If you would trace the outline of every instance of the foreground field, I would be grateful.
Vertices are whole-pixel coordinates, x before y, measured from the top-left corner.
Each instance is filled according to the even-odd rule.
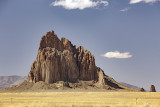
[[[0,93],[0,107],[69,107],[67,106],[72,107],[160,107],[160,93],[140,92],[27,92],[25,93]]]

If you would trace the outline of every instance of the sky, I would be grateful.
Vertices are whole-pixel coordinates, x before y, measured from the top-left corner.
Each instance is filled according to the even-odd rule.
[[[33,62],[36,58],[41,37],[49,31],[54,30],[57,35],[60,38],[64,37],[70,40],[74,45],[78,46],[82,46],[86,49],[90,51],[95,57],[96,65],[104,70],[105,74],[113,78],[119,82],[123,82],[145,88],[147,90],[149,90],[151,84],[155,85],[157,91],[160,91],[160,21],[160,0],[88,0],[0,0],[0,76],[5,76],[16,75],[25,76],[29,73],[31,66]]]

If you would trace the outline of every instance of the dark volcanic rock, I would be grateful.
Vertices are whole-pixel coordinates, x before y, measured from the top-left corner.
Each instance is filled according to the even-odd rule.
[[[90,52],[86,50],[81,46],[80,45],[77,49],[68,39],[62,37],[61,41],[53,31],[49,32],[47,32],[47,34],[41,38],[41,40],[36,60],[34,62],[32,65],[30,72],[27,79],[28,82],[32,82],[36,83],[37,82],[42,81],[46,83],[55,83],[59,81],[69,82],[71,83],[75,83],[79,81],[94,81],[97,87],[104,87],[104,86],[108,88],[112,87],[115,88],[122,88],[123,86],[120,87],[118,83],[111,78],[105,75],[103,71],[95,65],[95,60],[94,56]]]
[[[141,88],[140,90],[141,92],[145,92],[144,88]]]
[[[94,56],[88,51],[86,50],[81,46],[76,49],[77,51],[77,57],[76,59],[78,63],[77,65],[78,65],[80,76],[79,74],[79,79],[82,80],[86,81],[91,80],[98,80],[96,71],[97,71],[96,69]]]
[[[54,34],[54,31],[50,31],[52,32],[47,32],[46,36],[43,36],[41,39],[40,45],[39,49],[42,49],[47,47],[54,48],[60,51],[64,50],[63,49],[63,44],[62,43],[58,38],[56,34]]]
[[[150,92],[156,92],[155,86],[153,85],[151,85],[150,90]]]
[[[55,33],[53,31],[46,33],[46,36],[43,36],[41,40],[36,61],[33,64],[31,68],[31,70],[28,76],[28,81],[32,82],[43,81],[49,83],[53,83],[59,81],[64,81],[75,82],[79,80],[83,80],[87,81],[92,80],[96,80],[98,79],[97,76],[94,56],[88,51],[86,50],[82,47],[81,46],[76,49],[76,47],[72,45],[72,43],[68,40],[64,38],[63,37],[60,41]]]

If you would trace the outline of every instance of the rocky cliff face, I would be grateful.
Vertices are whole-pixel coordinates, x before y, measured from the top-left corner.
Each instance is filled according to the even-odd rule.
[[[103,71],[95,65],[95,61],[94,57],[90,52],[86,50],[81,46],[80,46],[76,48],[70,41],[65,38],[63,38],[60,40],[54,32],[55,31],[51,31],[46,34],[46,35],[42,37],[39,48],[37,57],[33,64],[32,65],[30,72],[27,79],[28,82],[32,82],[37,83],[35,82],[43,81],[47,83],[54,83],[60,81],[75,83],[79,81],[94,81],[95,85],[96,83],[98,87],[110,86],[116,88],[123,88],[123,86],[121,86],[116,82],[112,79],[105,75]]]
[[[64,38],[63,37],[60,41],[58,38],[56,34],[52,31],[50,32],[49,32],[44,36],[42,38],[40,44],[36,61],[33,64],[31,68],[31,70],[28,76],[28,81],[31,82],[43,81],[49,83],[53,83],[59,81],[63,81],[76,82],[79,80],[89,81],[90,80],[98,80],[97,75],[97,71],[96,69],[94,56],[88,51],[86,50],[81,46],[77,48],[75,46],[74,47],[70,41]]]

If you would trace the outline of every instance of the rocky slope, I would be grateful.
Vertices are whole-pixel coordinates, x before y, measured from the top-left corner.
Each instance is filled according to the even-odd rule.
[[[47,32],[47,34],[41,38],[41,40],[36,60],[33,63],[27,79],[27,82],[36,83],[42,81],[47,84],[58,83],[59,85],[59,81],[65,82],[61,84],[67,83],[71,83],[73,84],[69,85],[64,84],[72,88],[76,88],[71,86],[75,85],[75,83],[79,83],[79,81],[92,81],[92,86],[101,88],[106,89],[131,89],[127,87],[115,81],[115,80],[104,74],[103,70],[95,65],[95,59],[91,52],[86,50],[81,46],[80,46],[76,48],[68,39],[64,38],[60,40],[54,32],[55,31],[49,31],[51,32]],[[78,84],[77,87],[79,86]]]
[[[119,83],[122,84],[125,86],[136,89],[140,90],[140,87],[126,83],[122,82]]]

